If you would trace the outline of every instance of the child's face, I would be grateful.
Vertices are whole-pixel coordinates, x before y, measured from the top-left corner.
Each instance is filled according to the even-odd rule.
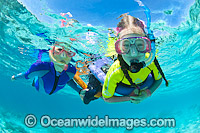
[[[71,61],[71,57],[68,57],[64,52],[58,55],[54,55],[54,57],[57,61],[62,63],[67,64]]]
[[[140,62],[144,60],[145,58],[145,53],[143,53],[139,51],[138,52],[138,47],[137,49],[135,44],[134,45],[130,45],[129,52],[128,50],[127,54],[123,54],[122,56],[126,63],[130,66],[131,63],[129,62],[134,59],[139,61]],[[127,34],[122,37],[122,38],[137,37],[142,37],[142,35],[134,34]],[[142,46],[142,42],[139,40],[140,41],[134,43],[137,43],[140,45],[140,42]],[[126,45],[126,42],[124,42],[124,45]],[[126,46],[122,47],[125,49]]]
[[[54,54],[54,58],[59,62],[66,64],[68,64],[70,62],[71,58],[72,57],[67,56],[66,52],[63,52],[59,54]],[[62,50],[63,49],[61,49],[57,47],[55,47],[55,52],[58,53]]]

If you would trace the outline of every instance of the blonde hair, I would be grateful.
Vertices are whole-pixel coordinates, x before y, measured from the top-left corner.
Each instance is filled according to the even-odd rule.
[[[119,34],[120,39],[123,35],[128,34],[138,34],[144,36],[145,36],[145,32],[144,30],[145,26],[143,22],[137,18],[136,18],[132,16],[128,15],[128,13],[126,13],[121,15],[117,18],[120,19],[118,18],[122,18],[120,22],[117,25],[117,30]]]

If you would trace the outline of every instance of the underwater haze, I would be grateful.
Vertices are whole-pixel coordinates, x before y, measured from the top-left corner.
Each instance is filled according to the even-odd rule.
[[[166,77],[170,82],[167,88],[163,80],[162,84],[151,97],[138,104],[125,103],[111,104],[106,103],[101,99],[96,100],[87,105],[83,104],[78,94],[73,89],[66,85],[64,89],[53,95],[49,96],[38,92],[31,86],[32,80],[23,80],[11,81],[11,76],[28,70],[32,63],[36,61],[38,57],[38,49],[49,49],[54,41],[66,42],[72,44],[73,48],[77,49],[77,54],[73,61],[84,60],[88,57],[82,53],[102,54],[107,52],[108,36],[108,27],[104,26],[91,26],[84,22],[74,23],[72,27],[60,27],[60,20],[65,18],[59,15],[61,14],[52,13],[50,9],[45,11],[45,15],[49,16],[49,22],[42,22],[24,6],[16,0],[0,0],[0,47],[1,45],[0,54],[0,81],[1,85],[0,94],[0,131],[8,133],[26,132],[39,133],[37,132],[58,133],[70,132],[77,133],[97,133],[108,132],[125,133],[129,132],[138,133],[160,132],[179,133],[196,133],[200,132],[200,58],[200,0],[196,0],[189,10],[189,15],[186,20],[182,22],[177,26],[169,26],[165,20],[153,22],[150,27],[156,35],[157,58],[164,72]],[[48,115],[52,118],[87,118],[89,114],[93,119],[96,115],[103,119],[107,115],[111,118],[144,118],[148,119],[155,118],[173,118],[177,121],[175,127],[135,127],[131,130],[128,130],[124,127],[88,127],[84,128],[76,127],[50,127],[46,128],[41,126],[38,122],[36,126],[32,128],[27,127],[24,123],[24,119],[29,114],[34,114],[38,120],[44,115]],[[163,12],[164,15],[170,15],[172,11]],[[85,82],[89,82],[86,74],[83,78]],[[74,37],[77,41],[74,42],[69,39]],[[44,54],[43,59],[49,56]],[[76,19],[75,15],[72,19]]]

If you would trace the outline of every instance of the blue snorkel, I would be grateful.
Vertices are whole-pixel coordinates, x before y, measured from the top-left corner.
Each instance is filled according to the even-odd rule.
[[[135,0],[139,5],[139,6],[143,7],[145,11],[144,10],[147,20],[147,28],[146,28],[148,33],[148,35],[147,33],[149,40],[150,38],[151,44],[151,52],[149,56],[147,61],[144,61],[147,63],[145,63],[147,67],[149,65],[154,61],[156,52],[155,43],[155,38],[152,30],[150,29],[151,21],[150,9],[142,3],[143,2],[139,0]]]
[[[150,10],[147,6],[146,6],[139,0],[135,0],[139,5],[139,6],[143,7],[145,11],[144,11],[146,15],[147,19],[147,24],[148,38],[150,39],[151,43],[151,48],[152,52],[150,54],[150,58],[147,60],[149,60],[148,62],[150,63],[154,61],[154,62],[160,73],[164,79],[166,83],[166,86],[170,85],[169,84],[168,80],[166,79],[164,74],[159,64],[157,59],[155,57],[156,52],[155,43],[155,38],[153,32],[150,28],[151,21]],[[146,65],[147,67],[147,64]]]

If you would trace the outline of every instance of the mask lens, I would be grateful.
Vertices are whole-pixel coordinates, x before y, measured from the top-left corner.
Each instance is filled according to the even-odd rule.
[[[121,42],[121,49],[123,53],[128,53],[130,49],[130,41],[127,39],[123,40]]]
[[[135,40],[135,46],[137,47],[138,51],[143,52],[146,50],[146,43],[144,39],[141,39],[139,38]]]
[[[58,45],[55,45],[56,49],[62,49],[64,48]]]
[[[58,55],[62,53],[64,49],[62,47],[58,46],[57,45],[54,49],[54,53]]]
[[[75,56],[76,53],[71,51],[65,51],[68,57],[71,57]]]
[[[63,46],[58,45],[60,44],[55,44],[54,49],[53,47],[53,52],[57,55],[59,55],[64,52],[68,57],[72,57],[75,56],[76,53],[74,52],[68,50],[70,49],[67,49]]]

